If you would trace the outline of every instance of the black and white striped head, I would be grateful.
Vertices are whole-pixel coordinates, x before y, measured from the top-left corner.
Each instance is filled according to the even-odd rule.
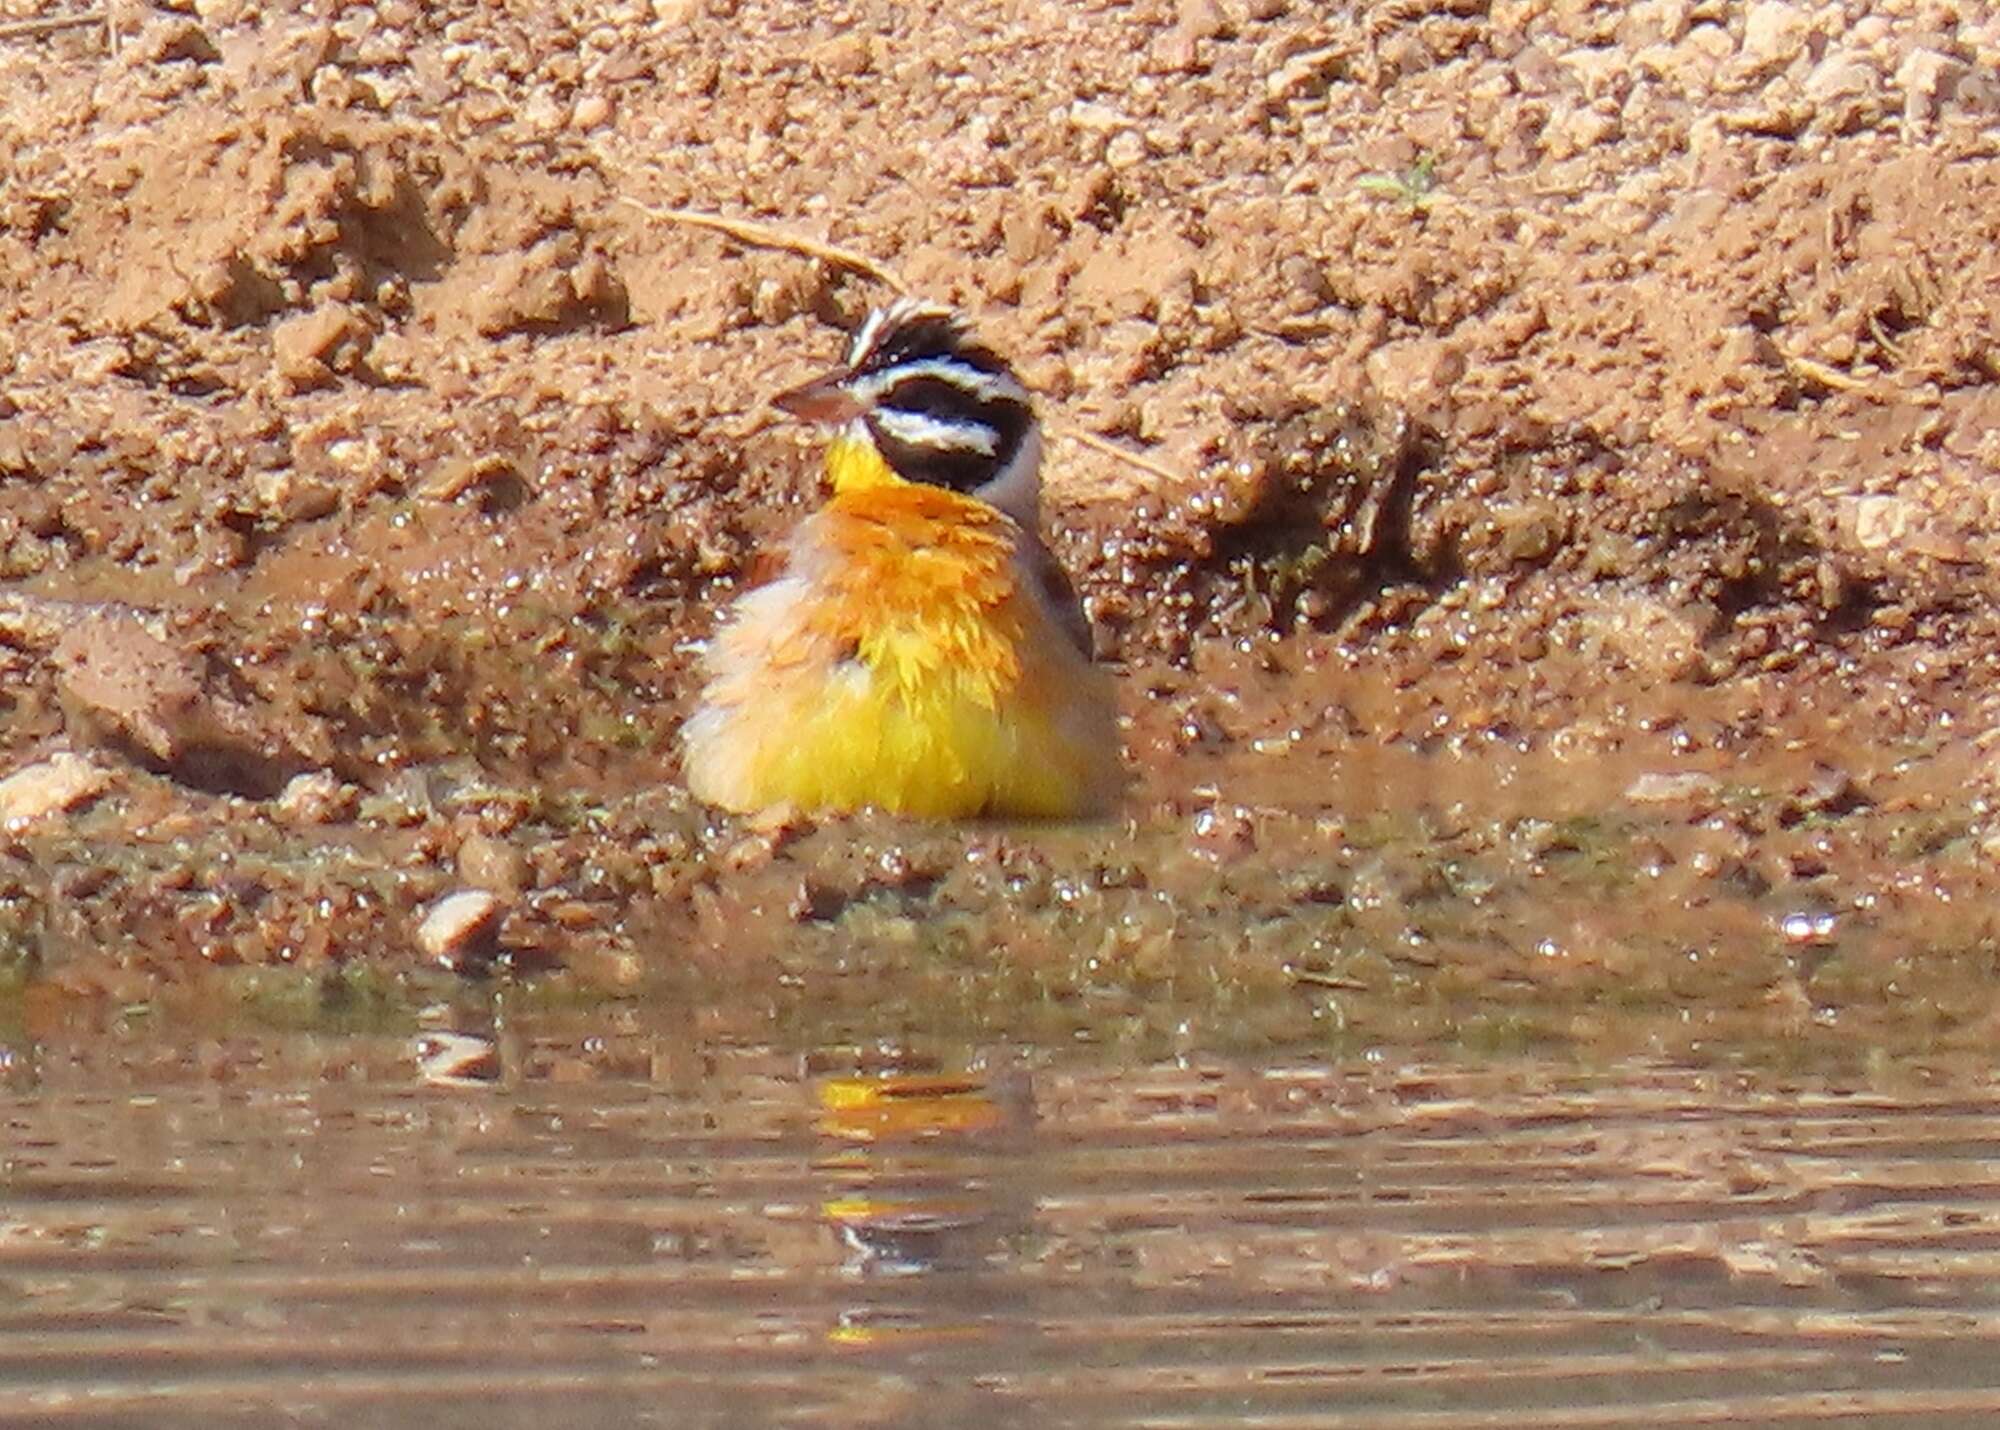
[[[978,496],[1020,519],[1032,521],[1037,503],[1041,439],[1031,397],[1007,363],[948,309],[910,298],[873,311],[854,334],[842,368],[774,399],[787,411],[815,418],[848,422],[852,436],[868,442],[900,477]]]

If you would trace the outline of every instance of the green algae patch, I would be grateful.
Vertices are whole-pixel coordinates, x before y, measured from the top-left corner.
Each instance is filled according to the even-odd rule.
[[[418,1028],[420,1011],[435,1000],[440,990],[435,980],[417,979],[363,966],[351,966],[318,975],[294,969],[246,969],[219,976],[208,997],[223,1010],[225,1023],[246,1029],[345,1034],[407,1034]]]

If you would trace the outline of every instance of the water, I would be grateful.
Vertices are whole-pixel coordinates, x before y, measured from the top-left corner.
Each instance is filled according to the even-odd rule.
[[[906,1052],[705,1047],[569,1015],[480,1044],[314,1036],[104,1041],[16,1054],[8,1067],[0,1282],[0,1420],[51,1425],[1001,1425],[1024,1424],[1464,1426],[1765,1424],[1978,1424],[2000,1408],[2000,1096],[1979,1068],[1906,1068],[1895,1085],[1637,1065],[1590,1073],[1540,1063],[1490,1068],[1248,1061],[1116,1067],[1016,1050],[919,1059]]]

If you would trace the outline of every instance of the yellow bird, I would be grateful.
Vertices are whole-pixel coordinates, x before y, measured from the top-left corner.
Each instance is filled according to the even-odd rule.
[[[780,576],[738,599],[703,655],[705,688],[682,734],[685,775],[695,796],[730,810],[850,811],[864,807],[933,818],[992,816],[1072,817],[1106,813],[1123,785],[1110,680],[1091,660],[1089,632],[1073,593],[1039,536],[1041,436],[1030,395],[1007,364],[946,308],[904,299],[871,314],[855,335],[840,369],[774,399],[792,414],[842,424],[825,457],[832,498],[792,534]]]

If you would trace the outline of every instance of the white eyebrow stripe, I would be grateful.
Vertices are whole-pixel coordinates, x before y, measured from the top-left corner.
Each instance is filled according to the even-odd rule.
[[[978,401],[1010,400],[1026,404],[1030,399],[1024,387],[1009,374],[983,371],[957,358],[940,357],[903,362],[851,382],[847,389],[862,402],[872,404],[904,379],[931,376],[957,386]]]
[[[878,308],[871,310],[863,324],[854,334],[850,342],[846,358],[847,365],[852,366],[873,346],[889,316],[891,309]]]
[[[879,406],[870,415],[871,420],[893,438],[913,446],[952,451],[969,451],[991,456],[997,452],[998,433],[991,427],[975,421],[942,420],[925,414]]]
[[[872,309],[859,330],[852,336],[847,355],[847,362],[850,367],[858,363],[876,344],[885,330],[925,319],[953,320],[952,311],[943,305],[904,295],[886,306]]]

